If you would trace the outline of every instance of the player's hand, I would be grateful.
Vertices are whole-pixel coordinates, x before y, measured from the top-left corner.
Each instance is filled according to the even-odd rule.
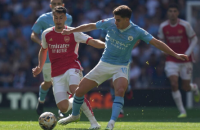
[[[184,61],[189,60],[188,56],[184,54],[178,54],[177,53],[176,58],[181,60]]]
[[[71,30],[67,29],[69,30],[66,29],[63,29],[61,33],[63,35],[68,35],[72,33]]]
[[[37,66],[36,67],[32,69],[33,77],[36,77],[42,70],[43,69]]]

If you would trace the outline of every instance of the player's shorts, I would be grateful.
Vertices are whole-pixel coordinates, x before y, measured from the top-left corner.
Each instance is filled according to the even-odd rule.
[[[42,70],[43,76],[44,81],[50,82],[51,80],[51,63],[45,63]]]
[[[54,97],[57,105],[60,101],[67,99],[67,101],[70,93],[71,95],[71,92],[69,88],[70,85],[78,85],[83,76],[82,73],[83,72],[78,69],[71,69],[67,70],[64,74],[54,77],[53,78],[53,89]]]
[[[99,61],[99,63],[84,77],[86,78],[94,81],[99,85],[108,79],[111,78],[113,79],[113,81],[118,78],[121,77],[123,77],[127,79],[128,81],[129,77],[129,63],[127,66],[119,65],[115,65],[111,64],[101,61]]]
[[[167,77],[169,77],[173,75],[179,76],[182,78],[180,79],[186,80],[190,80],[192,75],[192,71],[193,67],[191,62],[184,63],[180,63],[172,62],[169,61],[165,63],[165,70]]]

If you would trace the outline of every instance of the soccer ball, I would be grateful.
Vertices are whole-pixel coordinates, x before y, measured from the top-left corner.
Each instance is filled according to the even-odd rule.
[[[45,130],[51,130],[56,126],[57,122],[57,120],[54,114],[50,112],[45,112],[41,114],[38,120],[39,122],[40,127]]]

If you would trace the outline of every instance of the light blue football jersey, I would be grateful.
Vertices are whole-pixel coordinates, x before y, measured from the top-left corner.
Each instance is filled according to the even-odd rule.
[[[101,58],[102,61],[105,62],[116,65],[126,65],[130,62],[131,56],[131,52],[137,40],[141,39],[147,43],[149,43],[149,41],[153,39],[153,36],[143,29],[138,26],[134,24],[130,21],[130,24],[126,29],[122,30],[117,29],[116,25],[115,24],[115,19],[113,18],[109,18],[107,19],[101,20],[97,22],[96,21],[96,25],[97,29],[102,29],[107,31],[107,34],[105,39],[106,41],[106,46],[104,50],[103,54]]]
[[[53,19],[53,15],[52,12],[47,12],[49,13],[46,13],[40,16],[35,23],[32,28],[32,31],[38,34],[41,33],[41,35],[43,31],[50,27],[55,26]],[[65,25],[70,26],[71,26],[72,22],[72,16],[66,13],[67,19],[65,22]],[[49,57],[48,55],[48,51],[47,53],[47,58],[45,62],[46,63],[50,63]]]

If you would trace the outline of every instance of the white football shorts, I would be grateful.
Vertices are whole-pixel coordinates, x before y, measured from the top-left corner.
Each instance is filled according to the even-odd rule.
[[[178,63],[169,61],[165,63],[165,70],[167,77],[169,77],[173,75],[179,76],[182,78],[180,79],[186,80],[190,80],[192,76],[192,74],[193,66],[191,62],[182,63]]]
[[[67,70],[64,74],[51,78],[53,79],[53,89],[54,97],[57,105],[60,101],[68,99],[66,100],[68,100],[69,94],[71,94],[71,92],[69,88],[70,85],[78,85],[82,78],[83,78],[82,71],[81,71],[78,69],[71,69]]]
[[[51,80],[51,63],[45,63],[42,70],[43,76],[44,81],[50,82]]]
[[[115,65],[111,64],[101,61],[99,61],[99,63],[84,77],[86,78],[94,81],[99,85],[108,79],[111,78],[113,79],[113,83],[114,81],[114,80],[120,77],[123,77],[127,79],[128,81],[129,77],[129,63],[127,66],[119,65]]]

